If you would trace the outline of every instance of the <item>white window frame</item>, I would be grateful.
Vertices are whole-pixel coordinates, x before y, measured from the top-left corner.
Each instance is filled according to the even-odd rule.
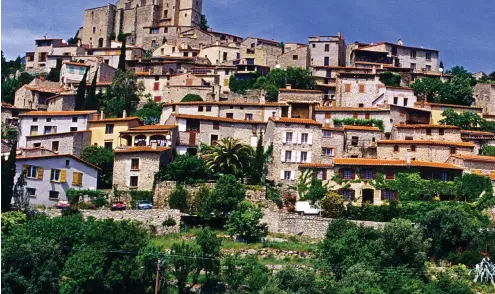
[[[290,180],[291,178],[291,171],[284,171],[284,180]]]
[[[301,133],[301,144],[308,144],[309,138],[309,134],[307,133]]]
[[[293,143],[293,139],[294,135],[293,132],[286,132],[285,135],[285,142],[289,144]],[[289,139],[290,137],[290,141]]]
[[[59,169],[51,169],[50,172],[50,181],[56,182],[60,182],[61,172],[61,170]]]
[[[308,152],[304,151],[301,151],[300,154],[300,161],[301,163],[305,163],[308,162]]]
[[[28,166],[26,176],[26,178],[35,179],[37,179],[39,170],[37,166]],[[33,174],[34,171],[34,176]]]
[[[285,153],[285,162],[291,162],[292,160],[292,151],[286,150]]]

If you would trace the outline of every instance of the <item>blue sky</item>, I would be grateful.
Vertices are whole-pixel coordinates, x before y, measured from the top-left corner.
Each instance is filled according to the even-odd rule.
[[[495,70],[495,0],[475,0],[469,1],[441,0],[306,0],[204,0],[203,10],[207,17],[209,24],[213,29],[242,36],[255,36],[287,42],[307,42],[308,36],[319,35],[335,35],[340,31],[344,36],[347,44],[356,41],[366,42],[395,41],[400,37],[406,45],[440,49],[440,58],[447,68],[459,64],[474,72],[482,70],[488,73]],[[34,39],[44,36],[69,38],[74,35],[78,27],[82,26],[84,9],[101,6],[108,2],[102,0],[2,0],[2,48],[7,58],[12,58],[34,48]]]

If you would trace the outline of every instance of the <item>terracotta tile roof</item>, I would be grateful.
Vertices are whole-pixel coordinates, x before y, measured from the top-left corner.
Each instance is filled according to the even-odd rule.
[[[338,107],[318,106],[320,107],[316,107],[315,111],[328,112],[390,112],[390,110],[389,109],[377,108],[369,108],[349,107]]]
[[[410,144],[419,145],[429,145],[446,146],[465,147],[469,147],[474,148],[474,144],[470,142],[460,142],[444,141],[422,140],[379,140],[378,139],[377,144],[383,144],[381,145],[390,144],[403,144],[412,145]]]
[[[386,160],[380,159],[358,158],[334,158],[334,165],[346,165],[369,166],[409,166],[405,160]],[[452,164],[446,163],[432,162],[418,161],[412,160],[409,165],[413,167],[424,167],[441,168],[462,170],[463,168],[457,166]]]
[[[284,102],[272,102],[258,103],[254,102],[232,101],[193,101],[191,102],[183,102],[167,103],[163,104],[164,108],[165,106],[180,105],[210,105],[241,106],[249,106],[270,107],[283,106],[287,106],[288,104]]]
[[[404,90],[409,90],[413,91],[413,89],[409,87],[402,87],[398,86],[400,87],[394,86],[385,86],[385,88],[397,89]]]
[[[314,120],[310,119],[291,118],[283,117],[271,117],[269,118],[272,122],[273,121],[276,123],[284,123],[295,124],[314,125],[321,126],[322,124]]]
[[[47,98],[46,101],[52,100],[58,98],[66,96],[75,96],[76,94],[77,93],[69,92],[65,92],[58,94],[54,96]]]
[[[333,166],[333,164],[329,163],[303,163],[298,165],[299,168],[332,168]]]
[[[210,121],[214,121],[230,123],[247,124],[265,124],[267,123],[263,121],[253,120],[242,120],[227,118],[221,117],[217,117],[201,115],[178,114],[173,114],[176,118],[185,119],[194,119]]]
[[[430,129],[430,128],[449,129],[460,129],[460,127],[455,126],[451,125],[447,125],[431,124],[398,124],[393,126],[397,127],[395,128],[404,129],[421,129],[426,128]]]
[[[319,90],[301,89],[290,89],[282,88],[278,90],[281,92],[295,92],[306,93],[323,94],[323,92]]]
[[[65,116],[82,115],[86,115],[96,113],[98,112],[95,110],[86,110],[84,111],[32,111],[20,114],[19,116]]]
[[[65,91],[65,89],[63,88],[56,87],[52,87],[34,86],[26,85],[25,88],[32,91],[41,92],[58,94]]]
[[[41,159],[49,158],[64,157],[70,157],[75,159],[85,164],[86,165],[98,170],[102,169],[97,166],[92,164],[82,159],[71,154],[44,154],[46,155],[31,156],[27,156],[19,155],[15,158],[18,160],[22,160]],[[31,149],[45,149],[43,148],[23,148],[28,150]]]
[[[20,108],[15,106],[11,104],[2,102],[1,105],[2,108],[9,109],[13,109],[26,110],[29,108]]]
[[[478,135],[491,136],[495,136],[495,133],[488,132],[484,131],[468,130],[461,130],[461,134],[469,134]]]
[[[124,148],[120,148],[114,149],[115,154],[116,153],[126,153],[145,152],[161,152],[169,150],[171,150],[171,148],[169,147],[156,147],[156,149],[154,149],[150,146],[137,146],[135,147]]]
[[[344,132],[344,128],[336,127],[327,127],[323,126],[322,129],[322,130],[335,131],[339,131]]]
[[[162,125],[156,124],[158,125],[145,125],[129,129],[128,131],[137,131],[154,130],[168,130],[173,129],[179,127],[176,125]]]
[[[425,106],[443,107],[458,108],[471,109],[482,110],[482,107],[476,107],[461,105],[450,104],[434,103],[427,102],[426,101]],[[420,106],[424,103],[420,102],[415,102],[414,105],[416,106]]]
[[[66,132],[54,133],[46,134],[30,135],[25,136],[27,137],[40,137],[49,136],[64,135],[80,133],[92,132],[89,130],[79,130],[81,131]]]
[[[129,117],[125,118],[109,118],[94,120],[89,120],[89,123],[96,123],[94,124],[101,123],[117,122],[128,121],[135,121],[133,120],[139,121],[142,125],[142,121],[137,117]]]
[[[73,65],[78,66],[89,67],[91,66],[83,63],[71,62],[64,62],[64,64]]]
[[[491,162],[495,163],[495,156],[490,156],[472,155],[467,155],[469,154],[463,155],[459,154],[455,154],[450,156],[452,156],[452,157],[464,160],[465,161],[485,162]],[[494,168],[495,170],[495,165]]]
[[[344,125],[344,130],[349,130],[366,131],[376,131],[381,132],[380,128],[372,126],[360,126],[348,125]]]

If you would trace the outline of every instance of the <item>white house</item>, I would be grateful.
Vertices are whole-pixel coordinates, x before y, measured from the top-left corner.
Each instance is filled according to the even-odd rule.
[[[71,188],[84,190],[96,188],[99,168],[72,155],[65,155],[57,154],[41,148],[35,148],[37,149],[25,150],[22,155],[18,155],[16,161],[16,181],[22,171],[26,171],[26,191],[30,198],[30,205],[37,205],[42,204],[46,206],[53,206],[60,200],[68,200],[66,194],[67,190]]]

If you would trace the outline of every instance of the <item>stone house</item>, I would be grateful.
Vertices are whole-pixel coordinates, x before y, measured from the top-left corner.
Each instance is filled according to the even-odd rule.
[[[409,156],[411,160],[438,162],[445,162],[452,154],[473,154],[474,144],[470,142],[435,141],[433,140],[378,140],[377,143],[378,148],[377,153],[377,157],[381,159],[389,159],[406,160]]]
[[[93,60],[89,60],[85,63],[73,62],[64,62],[61,68],[60,73],[60,82],[64,87],[69,88],[76,89],[79,84],[84,76],[87,69],[88,71],[86,80],[88,87],[92,82],[96,73],[97,75],[96,83],[111,83],[117,69],[113,67],[102,62],[94,62]]]
[[[366,126],[359,126],[343,125],[344,133],[344,142],[343,149],[344,157],[363,158],[377,158],[377,142],[383,138],[383,132],[378,127]]]
[[[385,201],[389,202],[397,199],[397,192],[392,190],[380,190],[375,187],[373,183],[379,173],[383,174],[385,181],[394,179],[398,171],[405,168],[414,168],[418,169],[422,178],[429,179],[437,179],[443,181],[451,181],[458,175],[462,173],[462,168],[452,164],[446,163],[439,163],[423,161],[387,160],[379,159],[334,158],[333,165],[322,165],[314,164],[312,165],[302,164],[298,166],[301,171],[308,169],[314,170],[317,176],[344,197],[344,201],[360,205],[366,202],[373,205],[381,205]]]
[[[251,37],[247,37],[241,42],[240,47],[240,59],[244,59],[251,60],[247,63],[250,64],[251,63],[256,65],[274,68],[277,63],[277,58],[283,53],[283,49],[278,41],[272,40],[268,40],[259,38]]]
[[[491,145],[495,145],[495,133],[480,131],[465,130],[461,130],[460,132],[461,134],[461,138],[463,142],[470,142],[474,144],[474,154],[478,154],[481,155],[482,153],[482,146],[486,144]]]
[[[199,55],[200,49],[198,48],[194,48],[187,44],[183,43],[178,44],[174,42],[175,43],[165,43],[155,49],[152,54],[153,57],[161,57],[165,56],[176,57],[195,57]]]
[[[446,125],[422,124],[398,124],[393,127],[390,138],[393,140],[422,140],[443,141],[458,142],[462,142],[461,137],[460,128],[456,126]]]
[[[475,100],[475,106],[483,108],[483,114],[491,115],[495,115],[495,83],[477,83],[473,89]]]
[[[47,111],[73,111],[75,107],[75,97],[76,99],[75,93],[71,93],[67,92],[68,93],[62,93],[55,96],[49,97],[51,98],[46,99],[47,107]]]
[[[91,145],[94,146],[104,147],[111,150],[115,148],[120,146],[120,133],[129,129],[144,125],[138,117],[109,118],[104,118],[104,117],[95,115],[89,122],[88,130],[91,131]]]
[[[19,114],[21,114],[30,110],[26,108],[18,108],[10,104],[2,102],[1,107],[1,122],[2,134],[6,127],[13,127],[17,128],[17,127],[19,123]]]
[[[227,45],[221,44],[217,42],[216,44],[208,45],[202,48],[199,53],[200,57],[208,58],[208,59],[212,65],[216,65],[228,63],[240,58],[240,49],[237,43],[231,43]]]
[[[127,148],[118,148],[114,150],[115,157],[114,162],[113,185],[116,190],[127,191],[131,190],[146,191],[152,191],[156,172],[165,167],[167,163],[171,160],[171,149],[168,147],[157,147],[155,143],[153,146],[139,146]]]
[[[337,127],[332,127],[322,126],[321,151],[321,159],[322,159],[321,163],[333,163],[333,159],[336,157],[344,157],[344,147],[346,135],[344,129],[340,127],[336,128]]]
[[[373,103],[380,94],[380,89],[386,86],[379,81],[379,75],[371,73],[352,73],[340,72],[336,81],[336,94],[335,99],[337,107],[373,107]]]
[[[264,140],[264,146],[268,146],[273,143],[273,160],[268,166],[267,179],[274,182],[286,184],[295,184],[298,170],[298,164],[303,163],[321,162],[322,139],[321,124],[311,119],[305,119],[281,117],[271,117],[267,125]]]
[[[291,85],[287,85],[287,87],[283,89],[279,89],[278,101],[287,103],[289,105],[287,109],[283,112],[282,116],[287,117],[294,118],[313,119],[314,114],[313,113],[315,105],[321,105],[323,97],[323,92],[316,90],[292,89]]]
[[[46,100],[49,98],[64,92],[67,91],[56,82],[47,81],[40,79],[36,78],[28,84],[24,85],[15,92],[15,98],[14,103],[15,107],[22,108],[47,110],[47,105]]]
[[[308,45],[302,44],[296,44],[285,44],[284,53],[278,56],[277,60],[277,64],[280,65],[280,69],[286,69],[289,67],[308,69],[310,64],[310,51]]]
[[[417,98],[414,94],[414,90],[412,88],[400,87],[396,87],[387,86],[380,88],[378,97],[372,102],[372,107],[381,107],[386,108],[390,105],[399,105],[405,107],[414,107],[414,103],[417,103]]]
[[[315,120],[321,123],[326,127],[334,127],[336,126],[334,122],[335,119],[374,119],[383,121],[384,128],[384,132],[390,132],[392,128],[392,124],[390,121],[390,110],[388,109],[367,107],[360,108],[358,107],[336,107],[320,106],[315,108]]]
[[[442,114],[446,109],[451,109],[455,112],[459,114],[465,112],[473,112],[481,116],[482,116],[483,108],[481,107],[475,107],[459,105],[447,104],[436,103],[422,102],[418,102],[413,105],[417,108],[427,109],[431,111],[431,119],[430,124],[439,124],[439,121],[444,118]]]
[[[179,139],[178,130],[178,125],[164,125],[159,124],[155,125],[145,125],[133,127],[120,132],[118,148],[125,148],[143,146],[152,146],[155,144],[159,147],[168,147],[174,149]]]
[[[468,173],[488,176],[493,181],[495,181],[495,156],[465,155],[455,154],[455,155],[450,156],[446,162],[460,167],[464,169],[464,173]]]
[[[216,117],[203,115],[177,114],[172,114],[166,122],[166,124],[178,124],[179,141],[176,147],[177,154],[194,153],[200,144],[204,144],[211,145],[220,140],[230,137],[237,139],[243,144],[249,145],[256,148],[258,137],[260,132],[265,133],[266,121],[251,120],[251,121],[220,117]]]
[[[390,113],[390,124],[430,124],[431,118],[431,111],[428,109],[406,107],[395,105],[389,105]]]
[[[94,48],[86,48],[85,56],[78,56],[74,57],[79,61],[99,63],[105,64],[113,68],[118,68],[121,53],[121,49],[122,43],[114,41],[112,41],[110,47]],[[145,57],[146,52],[143,48],[127,45],[126,46],[126,62],[133,60],[139,60]]]
[[[26,60],[25,69],[27,72],[32,74],[37,73],[47,73],[51,70],[47,65],[47,59],[48,55],[52,54],[55,47],[60,47],[64,45],[65,41],[60,38],[45,38],[41,39],[35,39],[35,52],[26,52]]]
[[[48,135],[62,133],[67,133],[79,131],[84,131],[88,129],[88,122],[96,112],[89,110],[87,111],[56,111],[52,112],[44,111],[31,111],[19,115],[20,119],[19,128],[19,139],[18,146],[22,148],[27,146],[27,136]]]
[[[87,130],[82,130],[80,131],[62,132],[46,134],[30,135],[26,136],[26,148],[41,148],[55,152],[61,154],[68,154],[80,157],[84,148],[90,145],[92,135],[91,131]]]
[[[346,47],[344,38],[340,33],[336,36],[319,36],[309,37],[309,47],[311,59],[310,66],[345,66],[345,53]]]
[[[66,195],[67,190],[71,188],[84,190],[89,189],[95,189],[97,185],[97,180],[99,168],[73,155],[67,154],[56,154],[42,148],[37,148],[30,150],[23,150],[22,154],[17,156],[16,163],[16,171],[15,182],[22,171],[26,171],[26,191],[30,198],[30,205],[37,205],[54,206],[60,200],[69,200]]]
[[[172,103],[179,102],[188,94],[193,94],[198,95],[205,101],[214,101],[219,99],[220,91],[220,85],[203,85],[199,86],[175,85],[164,86],[162,102]]]

